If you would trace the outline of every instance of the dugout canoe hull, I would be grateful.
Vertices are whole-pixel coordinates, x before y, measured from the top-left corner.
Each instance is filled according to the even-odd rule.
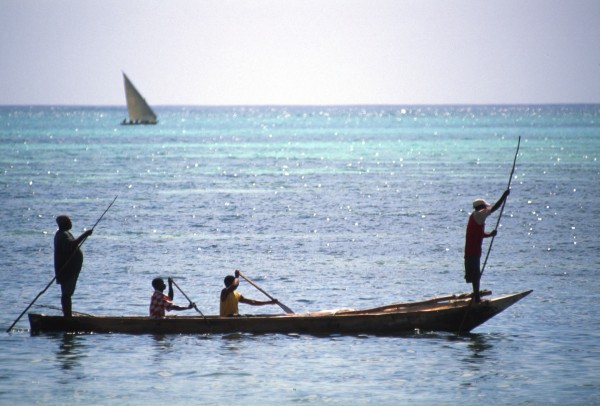
[[[463,334],[471,331],[529,294],[532,290],[485,300],[477,304],[472,303],[467,294],[442,297],[419,302],[394,304],[370,309],[327,311],[280,315],[261,315],[230,317],[208,316],[172,316],[161,319],[154,319],[143,316],[88,316],[78,315],[70,318],[32,313],[28,314],[32,334],[53,332],[88,333],[157,334],[217,334],[240,333],[263,334],[277,333],[285,334],[336,335],[379,335],[392,336],[403,335],[416,331],[443,331]]]

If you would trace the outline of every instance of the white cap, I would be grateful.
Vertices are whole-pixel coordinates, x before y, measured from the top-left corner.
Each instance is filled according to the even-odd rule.
[[[489,207],[490,205],[489,203],[482,199],[475,199],[473,203],[473,208],[476,208],[482,205]]]

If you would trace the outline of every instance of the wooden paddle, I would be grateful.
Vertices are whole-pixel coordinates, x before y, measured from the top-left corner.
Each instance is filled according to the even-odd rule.
[[[276,300],[276,303],[288,314],[294,314],[294,311],[293,311],[288,307],[282,303],[275,299],[251,280],[245,276],[245,275],[240,272],[239,271],[239,275],[245,280],[256,288],[272,300]]]
[[[56,279],[55,275],[50,282],[46,286],[34,299],[17,318],[6,331],[8,334],[25,313],[26,313],[42,294],[46,292]],[[78,249],[83,245],[87,238],[86,236],[79,244],[73,252],[67,261],[59,271],[58,274],[60,274],[69,262],[73,257]],[[96,222],[92,228],[93,231],[95,228],[102,219],[107,212],[112,206],[118,197],[118,194],[110,204],[100,217]]]
[[[170,278],[173,284],[182,294],[189,302],[191,304],[193,304],[193,308],[199,313],[203,316],[202,317],[206,319],[206,318],[202,312],[198,309],[195,303],[191,301],[191,300],[182,290],[172,278]]]

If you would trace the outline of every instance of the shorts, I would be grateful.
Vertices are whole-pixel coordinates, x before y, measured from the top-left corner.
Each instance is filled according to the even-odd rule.
[[[468,256],[470,257],[465,257],[464,261],[465,271],[465,280],[467,283],[471,283],[480,279],[480,256]]]

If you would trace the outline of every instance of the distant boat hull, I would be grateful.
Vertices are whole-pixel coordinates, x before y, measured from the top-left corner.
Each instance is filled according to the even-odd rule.
[[[436,298],[421,302],[388,305],[377,308],[353,311],[345,310],[282,315],[262,315],[231,317],[207,316],[174,316],[158,319],[141,316],[76,316],[69,318],[30,313],[29,318],[32,334],[52,332],[145,334],[216,334],[239,333],[266,334],[278,333],[283,334],[340,335],[375,335],[394,336],[403,335],[416,331],[443,331],[457,333],[467,333],[528,295],[532,291],[526,291],[473,304],[467,295]]]
[[[130,121],[129,121],[125,119],[119,124],[127,126],[132,125],[154,125],[158,124],[158,121],[149,122],[149,121],[140,122]]]

